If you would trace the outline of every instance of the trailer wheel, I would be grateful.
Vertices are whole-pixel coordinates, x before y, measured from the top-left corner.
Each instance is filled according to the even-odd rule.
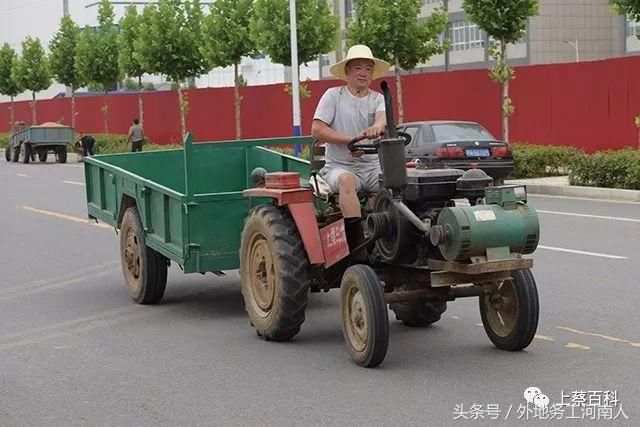
[[[384,297],[382,284],[372,268],[365,265],[355,265],[348,268],[344,273],[341,284],[341,313],[343,334],[352,360],[361,367],[376,367],[384,360],[387,352],[389,335],[389,327],[387,306]]]
[[[481,315],[484,328],[489,338],[497,348],[509,351],[517,351],[526,348],[534,338],[537,328],[539,313],[539,300],[535,280],[529,268],[512,272],[512,279],[498,283],[498,291],[491,295],[480,296],[479,302]]]
[[[121,239],[120,243],[121,261],[125,282],[130,295],[138,304],[157,304],[162,298],[166,287],[168,262],[167,258],[145,245],[145,237],[139,214],[135,207],[129,207],[125,212],[123,216],[120,235]]]
[[[19,160],[21,150],[20,146],[18,146],[13,148],[13,153],[12,162],[18,162]]]
[[[410,327],[423,327],[434,323],[440,320],[442,314],[447,310],[447,302],[440,300],[435,300],[431,301],[424,301],[408,303],[394,303],[389,305],[395,314],[397,320]]]
[[[5,147],[5,158],[7,162],[10,162],[11,160],[11,147],[8,145],[9,146]]]
[[[310,283],[308,258],[294,221],[287,210],[271,205],[261,205],[251,210],[246,220],[241,238],[240,257],[240,270],[243,298],[251,323],[259,335],[267,340],[284,341],[294,337],[299,331],[304,321]]]
[[[27,165],[30,161],[32,156],[32,149],[31,144],[27,143],[23,143],[22,146],[23,147],[22,151],[23,157],[22,162]]]
[[[58,163],[66,163],[67,161],[67,152],[66,147],[62,147],[56,150],[57,160]]]
[[[45,149],[38,151],[38,157],[39,161],[44,163],[45,162],[47,161],[48,153]]]

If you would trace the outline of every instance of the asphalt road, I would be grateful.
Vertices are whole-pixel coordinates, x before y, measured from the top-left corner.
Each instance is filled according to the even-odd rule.
[[[584,422],[565,418],[584,415],[636,426],[640,419],[640,352],[638,270],[640,259],[640,205],[532,196],[530,201],[541,211],[542,247],[536,251],[534,272],[540,293],[541,313],[538,335],[528,350],[513,354],[496,350],[483,332],[476,298],[454,301],[439,323],[426,329],[410,329],[392,320],[389,352],[381,368],[368,370],[357,367],[348,358],[340,330],[338,293],[312,294],[303,331],[290,343],[264,342],[256,337],[245,315],[237,272],[228,272],[227,277],[184,275],[176,265],[171,267],[164,303],[154,307],[134,305],[124,287],[119,262],[119,240],[113,230],[86,222],[82,164],[9,164],[0,162],[0,425],[218,425],[428,425],[518,423],[535,416],[532,404],[527,414],[523,392],[529,386],[538,386],[558,408],[555,423]]]

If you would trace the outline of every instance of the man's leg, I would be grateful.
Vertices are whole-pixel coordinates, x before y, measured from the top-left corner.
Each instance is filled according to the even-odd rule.
[[[359,200],[357,194],[357,188],[358,184],[356,176],[348,172],[344,172],[338,178],[338,184],[340,208],[344,218],[361,218],[361,209]]]
[[[370,170],[361,172],[359,176],[360,181],[362,184],[362,189],[368,194],[369,204],[372,209],[375,205],[375,200],[381,186],[380,179],[381,168],[377,167]]]

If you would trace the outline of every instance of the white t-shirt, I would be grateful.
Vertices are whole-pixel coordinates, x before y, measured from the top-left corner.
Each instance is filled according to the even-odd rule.
[[[359,98],[352,94],[345,85],[328,89],[321,98],[315,111],[314,118],[322,121],[334,130],[344,135],[354,137],[361,135],[364,130],[375,123],[375,116],[377,112],[385,111],[384,97],[379,93],[370,89],[367,96]],[[325,153],[326,167],[330,169],[344,167],[359,169],[368,169],[380,166],[376,154],[364,155],[359,158],[352,156],[348,149],[346,144],[327,144]]]

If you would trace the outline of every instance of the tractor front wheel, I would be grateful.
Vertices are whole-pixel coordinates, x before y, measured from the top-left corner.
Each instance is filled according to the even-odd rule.
[[[139,304],[158,304],[164,295],[167,279],[168,259],[147,246],[141,220],[136,207],[129,207],[124,214],[121,227],[121,239],[120,243],[121,261],[124,278],[130,295]]]
[[[305,317],[310,282],[309,273],[309,264],[305,249],[293,219],[286,209],[270,205],[261,205],[251,210],[246,220],[241,238],[240,257],[240,270],[243,298],[251,323],[259,335],[266,340],[284,341],[293,337],[299,332]]]
[[[537,328],[539,313],[539,302],[535,280],[529,268],[512,272],[512,279],[497,282],[497,291],[493,294],[481,296],[479,301],[481,316],[484,328],[489,338],[497,348],[509,351],[517,351],[526,348],[534,338]]]
[[[389,326],[387,307],[384,297],[382,284],[372,268],[365,265],[355,265],[348,268],[344,273],[341,284],[341,313],[343,334],[352,360],[358,365],[364,367],[377,367],[384,359],[388,350]]]

